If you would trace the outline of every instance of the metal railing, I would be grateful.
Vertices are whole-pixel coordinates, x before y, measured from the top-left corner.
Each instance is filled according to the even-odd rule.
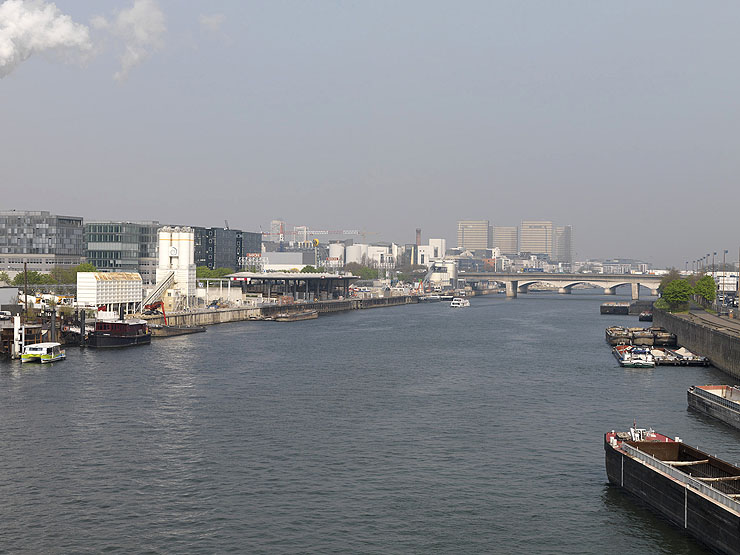
[[[698,396],[721,405],[728,408],[733,410],[735,412],[740,412],[740,403],[729,400],[721,396],[716,394],[710,393],[698,387],[694,387],[692,392]]]
[[[632,457],[645,463],[650,466],[659,470],[686,485],[713,499],[728,508],[740,514],[740,502],[734,500],[718,490],[668,465],[656,458],[622,441],[621,448],[624,450]]]

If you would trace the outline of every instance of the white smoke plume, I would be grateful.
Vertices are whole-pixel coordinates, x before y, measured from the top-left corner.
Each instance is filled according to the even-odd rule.
[[[114,78],[120,81],[125,80],[130,70],[149,57],[152,51],[163,46],[163,36],[166,31],[164,14],[154,0],[134,0],[133,7],[120,11],[111,22],[100,16],[93,18],[92,25],[97,28],[107,30],[124,42],[124,51],[120,58],[122,68],[114,74]]]
[[[73,21],[70,16],[63,14],[54,3],[41,0],[6,0],[0,4],[0,78],[7,75],[34,54],[54,55],[82,61],[98,52],[91,40],[89,27]],[[124,80],[132,69],[146,59],[155,50],[163,46],[163,36],[166,31],[164,15],[155,0],[134,0],[131,7],[120,11],[109,20],[101,16],[94,17],[91,21],[92,26],[119,40],[122,44],[123,52],[120,57],[121,67],[113,76],[118,80]]]
[[[89,29],[84,25],[76,23],[68,16],[61,13],[55,4],[38,1],[7,0],[0,5],[0,78],[5,76],[34,54],[69,55],[81,58],[92,51]]]

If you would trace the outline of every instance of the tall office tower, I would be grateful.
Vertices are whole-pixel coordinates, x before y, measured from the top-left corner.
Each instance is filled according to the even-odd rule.
[[[552,221],[522,221],[519,230],[519,252],[537,255],[545,255],[552,260],[554,250],[553,225]]]
[[[136,272],[140,274],[144,284],[154,283],[156,278],[158,239],[157,230],[161,227],[159,222],[97,221],[92,221],[84,223],[86,261],[92,264],[101,272]]]
[[[83,262],[85,250],[83,222],[82,218],[51,214],[47,211],[24,211],[9,210],[0,212],[0,270],[5,271],[12,277],[17,273],[23,271],[23,263],[27,263],[29,271],[48,272],[56,266],[65,267],[75,266]]]
[[[518,242],[518,228],[515,226],[494,226],[494,233],[493,246],[499,248],[502,254],[509,255],[513,255],[519,253]]]
[[[555,228],[554,237],[554,260],[558,262],[571,263],[573,262],[572,230],[572,226],[568,225],[569,226],[559,226]]]
[[[493,239],[493,229],[488,220],[464,220],[458,222],[458,229],[457,233],[458,247],[464,249],[487,249],[492,247]]]

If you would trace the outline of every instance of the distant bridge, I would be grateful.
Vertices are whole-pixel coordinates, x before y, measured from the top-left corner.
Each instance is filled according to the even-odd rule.
[[[661,279],[657,276],[630,274],[571,274],[534,272],[512,273],[483,272],[460,272],[458,278],[463,279],[467,282],[480,281],[491,281],[505,284],[507,297],[516,298],[518,293],[527,293],[530,285],[537,283],[541,283],[557,287],[560,294],[570,294],[573,287],[582,284],[603,288],[605,295],[615,295],[617,287],[624,285],[631,285],[632,299],[639,300],[639,289],[640,285],[650,288],[652,295],[657,295]]]

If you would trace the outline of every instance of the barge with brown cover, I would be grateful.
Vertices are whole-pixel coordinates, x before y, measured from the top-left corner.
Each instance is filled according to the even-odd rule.
[[[641,429],[634,426],[627,432],[610,432],[605,434],[604,441],[606,470],[609,481],[638,498],[672,523],[709,547],[721,553],[740,555],[740,468],[683,443],[678,437],[672,438],[651,430]]]

